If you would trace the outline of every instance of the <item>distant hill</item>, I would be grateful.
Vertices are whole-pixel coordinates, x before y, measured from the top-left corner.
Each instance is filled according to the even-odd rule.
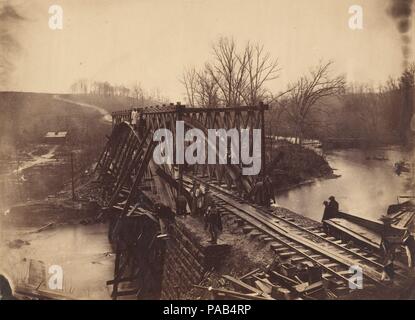
[[[80,144],[99,144],[103,142],[105,138],[105,134],[111,130],[110,126],[101,121],[98,121],[98,113],[91,109],[78,106],[74,104],[56,100],[53,94],[13,92],[0,92],[0,157],[6,157],[13,153],[16,147],[30,143],[39,142],[47,131],[69,131],[72,135],[76,137],[76,142]]]

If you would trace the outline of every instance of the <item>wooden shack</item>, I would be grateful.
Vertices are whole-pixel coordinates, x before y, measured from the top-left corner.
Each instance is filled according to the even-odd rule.
[[[51,132],[47,132],[44,137],[44,142],[50,144],[66,144],[68,140],[68,131],[49,131]]]

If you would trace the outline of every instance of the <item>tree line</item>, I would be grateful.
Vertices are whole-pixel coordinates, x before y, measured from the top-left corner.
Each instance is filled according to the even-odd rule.
[[[321,60],[317,65],[311,67],[295,81],[287,84],[285,90],[276,93],[272,88],[275,80],[279,79],[281,68],[278,61],[261,44],[249,42],[240,47],[233,38],[221,37],[211,47],[211,58],[200,66],[187,66],[179,79],[184,89],[186,105],[193,107],[234,107],[246,105],[255,106],[262,102],[269,105],[266,117],[267,134],[290,136],[301,144],[305,138],[362,138],[375,143],[385,143],[408,142],[413,111],[415,64],[410,64],[400,77],[390,79],[378,87],[374,87],[367,84],[348,84],[343,74],[333,73],[333,62]],[[132,97],[139,107],[154,103],[169,103],[159,90],[146,91],[138,82],[129,87],[122,85],[113,85],[106,81],[100,82],[80,79],[71,85],[71,93],[77,93],[104,96]]]
[[[299,76],[298,80],[288,84],[283,92],[274,93],[272,89],[273,81],[279,78],[281,68],[277,59],[264,49],[263,45],[248,42],[240,48],[233,38],[222,37],[211,46],[211,58],[200,67],[190,66],[185,69],[180,80],[184,88],[187,105],[194,107],[226,107],[246,105],[256,106],[261,102],[268,104],[270,108],[266,115],[267,134],[293,136],[299,144],[306,138],[361,138],[374,143],[407,142],[413,111],[415,64],[411,64],[397,79],[390,78],[386,83],[375,88],[366,84],[347,84],[344,74],[333,74],[333,61],[321,61],[315,66],[310,67],[309,71]]]
[[[120,97],[131,98],[134,100],[134,104],[138,106],[146,106],[150,104],[167,103],[168,99],[164,97],[159,89],[148,90],[144,89],[142,85],[137,82],[129,86],[113,84],[107,81],[93,81],[83,78],[77,80],[70,85],[70,92],[73,94],[81,94],[105,97]]]

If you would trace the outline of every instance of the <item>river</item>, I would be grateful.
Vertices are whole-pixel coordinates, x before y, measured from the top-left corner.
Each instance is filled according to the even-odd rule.
[[[105,283],[113,277],[114,255],[107,238],[108,226],[104,224],[94,223],[86,225],[71,222],[67,224],[58,225],[39,231],[44,226],[49,224],[47,217],[41,224],[31,223],[30,217],[24,218],[28,225],[23,227],[18,224],[6,223],[2,218],[10,213],[9,208],[15,204],[25,202],[29,196],[33,199],[44,199],[47,195],[56,193],[61,189],[47,181],[48,175],[54,176],[56,170],[65,170],[62,168],[50,169],[47,175],[45,169],[31,179],[38,183],[28,185],[26,178],[28,171],[56,162],[55,155],[57,146],[51,146],[40,155],[36,155],[31,151],[23,161],[5,160],[0,161],[0,273],[8,278],[13,287],[23,288],[30,287],[38,287],[43,290],[79,299],[110,299],[109,287]],[[111,115],[103,109],[93,105],[81,103],[55,96],[56,99],[95,110],[100,113],[100,121],[111,123]],[[53,290],[49,287],[48,280],[51,276],[50,268],[57,266],[62,269],[62,287]],[[30,191],[34,188],[38,191],[35,196]],[[64,209],[59,209],[56,213],[63,214]],[[63,179],[63,174],[57,178]]]
[[[340,205],[340,210],[367,218],[377,219],[386,212],[389,205],[397,202],[397,195],[412,195],[413,191],[410,186],[410,182],[412,173],[403,173],[398,177],[393,169],[393,164],[401,160],[414,161],[414,153],[394,146],[372,150],[366,150],[348,149],[325,152],[324,155],[333,169],[335,174],[341,177],[333,179],[319,179],[310,184],[306,185],[278,194],[277,199],[277,204],[315,220],[321,220],[323,209],[322,202],[332,195],[335,196]],[[387,160],[374,160],[373,157],[383,158]]]

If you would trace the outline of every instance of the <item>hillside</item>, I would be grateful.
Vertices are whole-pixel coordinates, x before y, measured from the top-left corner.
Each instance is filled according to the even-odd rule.
[[[91,145],[101,148],[105,138],[105,134],[110,131],[110,126],[101,121],[97,121],[98,112],[74,104],[56,100],[53,94],[12,92],[0,92],[0,158],[8,158],[20,147],[33,143],[39,143],[47,131],[69,131],[73,138],[72,142],[78,145]]]

